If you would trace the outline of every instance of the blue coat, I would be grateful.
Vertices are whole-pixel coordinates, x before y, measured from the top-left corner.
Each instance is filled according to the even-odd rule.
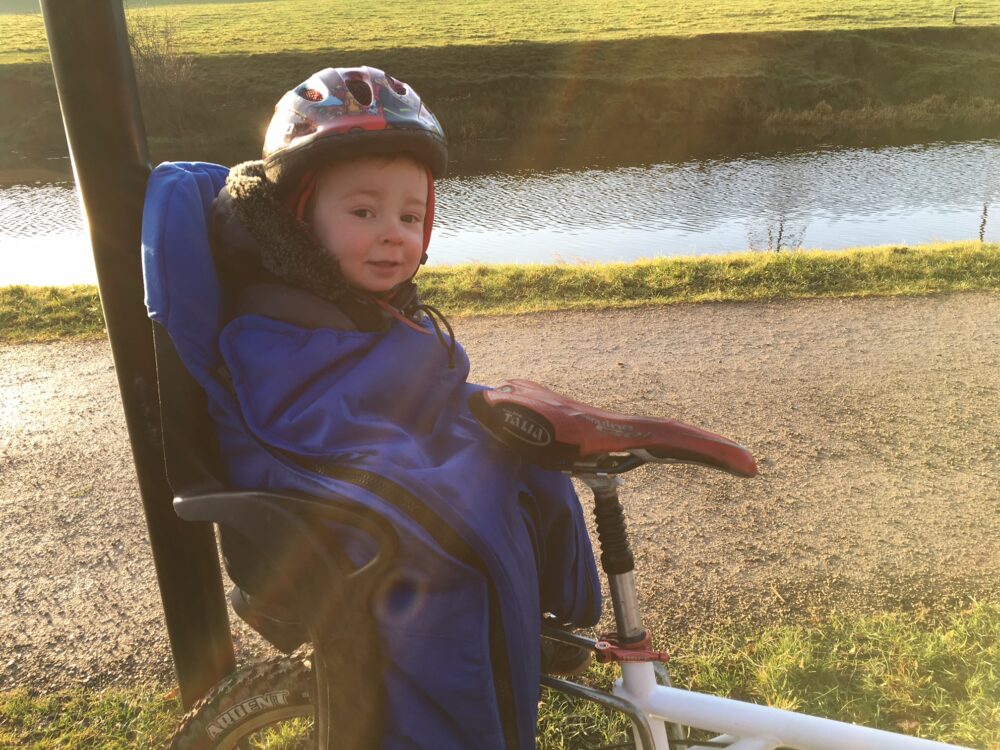
[[[468,396],[483,387],[467,383],[469,360],[458,346],[455,368],[449,370],[447,353],[437,340],[397,322],[381,333],[303,327],[255,314],[241,315],[223,324],[219,286],[209,251],[206,227],[212,200],[225,182],[226,168],[209,163],[163,163],[150,175],[143,222],[143,264],[149,317],[166,327],[185,366],[205,389],[230,483],[243,488],[288,488],[349,498],[379,510],[394,523],[402,539],[396,582],[374,608],[386,655],[387,716],[381,748],[533,748],[539,686],[539,626],[543,610],[579,626],[593,626],[600,616],[600,585],[580,504],[567,477],[526,465],[482,430],[467,408]],[[312,472],[261,445],[353,467],[388,480],[418,500],[420,517],[413,517],[376,484],[364,485]],[[359,559],[365,554],[363,540],[345,540],[349,554]],[[217,376],[223,364],[232,376],[231,390]]]

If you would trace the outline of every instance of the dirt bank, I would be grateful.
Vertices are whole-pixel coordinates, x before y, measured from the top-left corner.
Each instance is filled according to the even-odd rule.
[[[760,479],[740,480],[694,468],[642,469],[628,476],[623,496],[637,554],[638,578],[648,623],[669,635],[730,621],[772,622],[835,608],[865,611],[1000,595],[1000,470],[1000,295],[965,294],[915,298],[695,305],[608,312],[542,314],[515,318],[467,318],[455,322],[474,364],[472,380],[490,383],[512,376],[534,378],[570,395],[610,408],[683,419],[741,440],[755,452],[762,470]],[[170,664],[156,586],[108,346],[102,342],[0,346],[0,681],[0,687],[169,681]],[[244,657],[259,651],[258,642],[241,630],[237,633]]]

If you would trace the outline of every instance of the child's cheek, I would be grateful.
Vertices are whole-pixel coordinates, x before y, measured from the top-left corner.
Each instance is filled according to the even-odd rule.
[[[336,255],[335,244],[333,241],[333,233],[327,222],[319,217],[313,224],[313,231],[320,244],[327,253],[332,255]]]

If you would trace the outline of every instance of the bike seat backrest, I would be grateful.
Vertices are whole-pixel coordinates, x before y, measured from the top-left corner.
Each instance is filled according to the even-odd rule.
[[[478,392],[470,400],[470,406],[475,416],[492,435],[523,455],[527,460],[552,469],[591,473],[601,457],[613,454],[631,454],[639,459],[633,465],[645,462],[689,462],[723,470],[742,477],[753,477],[758,473],[753,457],[745,447],[718,435],[674,420],[631,416],[604,410],[573,400],[532,381],[515,379],[506,381],[495,389]]]
[[[222,295],[209,244],[209,230],[212,202],[225,182],[228,169],[221,165],[198,162],[169,162],[159,165],[149,177],[143,217],[142,244],[146,303],[152,323],[165,464],[169,483],[175,496],[184,497],[221,490],[227,487],[215,439],[215,430],[209,413],[207,392],[217,400],[229,397],[215,370],[221,361],[216,345],[221,323]],[[220,542],[226,567],[232,577],[256,579],[253,565],[231,566],[231,561],[253,561],[260,556],[244,538],[225,527],[220,527]]]
[[[174,497],[193,500],[234,489],[226,476],[216,440],[216,428],[209,410],[209,399],[220,405],[234,398],[219,374],[218,336],[223,323],[223,291],[215,266],[209,238],[213,202],[226,181],[227,167],[203,162],[166,162],[155,168],[148,181],[142,229],[143,269],[147,307],[152,323],[165,467]],[[302,541],[276,532],[256,535],[237,530],[231,518],[200,518],[221,524],[219,536],[226,570],[237,585],[258,597],[269,598],[290,587],[275,577],[276,562],[292,558]],[[204,509],[221,507],[217,499]],[[336,551],[332,543],[325,548]]]

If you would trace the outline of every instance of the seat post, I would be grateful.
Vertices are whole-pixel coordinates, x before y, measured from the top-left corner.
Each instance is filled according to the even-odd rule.
[[[646,636],[641,620],[634,577],[634,560],[629,543],[623,510],[618,497],[618,488],[621,484],[619,477],[600,473],[587,473],[576,475],[592,490],[595,501],[595,516],[601,552],[601,565],[607,575],[614,612],[619,643],[625,645],[642,641]]]

